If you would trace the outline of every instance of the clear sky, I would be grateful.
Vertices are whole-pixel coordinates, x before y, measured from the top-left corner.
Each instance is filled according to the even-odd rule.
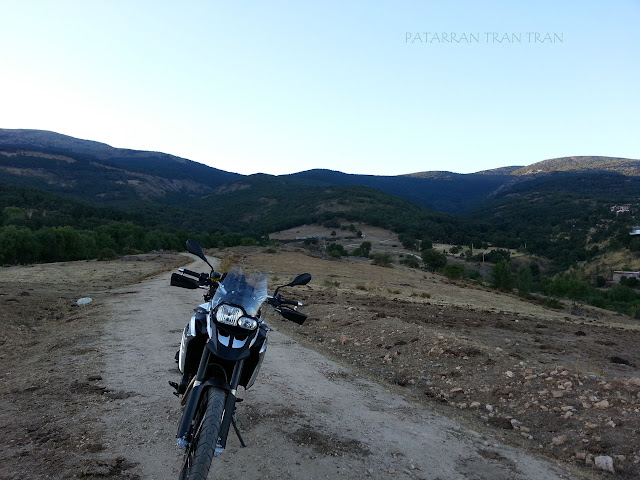
[[[232,172],[284,174],[321,167],[351,173],[391,175],[433,170],[467,173],[510,165],[525,165],[549,158],[578,155],[600,155],[640,159],[640,0],[518,1],[260,1],[141,1],[0,0],[0,128],[44,129],[125,148],[166,152]]]

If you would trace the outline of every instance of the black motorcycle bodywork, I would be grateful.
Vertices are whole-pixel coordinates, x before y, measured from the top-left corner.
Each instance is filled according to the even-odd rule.
[[[261,274],[246,276],[240,267],[233,267],[226,275],[219,275],[212,270],[210,274],[200,274],[180,267],[181,274],[172,274],[171,285],[187,289],[206,288],[205,304],[200,305],[184,331],[179,356],[179,364],[183,377],[181,385],[172,384],[183,397],[184,408],[177,432],[178,446],[186,450],[182,478],[189,478],[187,460],[191,450],[196,448],[197,438],[203,416],[201,410],[206,402],[208,388],[217,388],[224,391],[224,407],[218,430],[218,437],[213,455],[219,456],[225,449],[230,426],[233,425],[243,447],[244,443],[234,419],[238,387],[250,388],[254,383],[265,355],[269,328],[262,318],[262,304],[267,303],[286,319],[302,325],[308,316],[294,309],[301,303],[286,299],[277,293],[280,288],[306,284],[312,279],[310,274],[299,275],[291,282],[276,289],[273,296],[266,295],[266,277]],[[188,240],[187,249],[210,265],[202,249],[195,241]]]

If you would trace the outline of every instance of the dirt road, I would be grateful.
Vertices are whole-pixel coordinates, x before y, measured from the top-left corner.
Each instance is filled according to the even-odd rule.
[[[305,301],[312,316],[305,326],[291,330],[302,343],[284,333],[291,329],[274,314],[268,320],[272,328],[268,353],[256,386],[240,394],[247,400],[239,405],[238,420],[249,447],[243,450],[233,436],[224,455],[214,461],[211,479],[220,468],[228,479],[398,478],[440,480],[521,480],[587,478],[583,471],[573,477],[554,466],[496,440],[505,430],[490,426],[477,433],[431,410],[439,404],[449,413],[463,412],[451,393],[447,403],[411,400],[418,386],[429,393],[441,383],[448,391],[457,385],[448,383],[450,374],[430,377],[434,385],[411,384],[415,348],[417,365],[437,361],[465,381],[468,389],[486,381],[487,368],[506,368],[501,355],[490,355],[496,363],[490,366],[483,355],[473,356],[470,348],[497,350],[491,341],[504,341],[495,328],[484,336],[482,325],[476,325],[477,341],[464,340],[470,322],[455,323],[466,318],[491,319],[492,313],[452,309],[439,314],[441,306],[407,302],[451,302],[459,297],[452,286],[438,284],[430,277],[410,279],[415,288],[423,282],[432,294],[429,298],[416,290],[408,300],[396,299],[388,306],[387,294],[368,287],[383,276],[385,288],[400,288],[411,272],[324,261],[288,251],[278,255],[251,250],[234,259],[252,269],[270,270],[271,284],[287,282],[302,266],[315,274],[312,285],[289,292]],[[179,403],[166,381],[178,379],[174,357],[182,328],[201,297],[199,292],[169,287],[169,269],[186,262],[184,256],[160,254],[127,257],[111,262],[80,262],[4,268],[0,280],[0,420],[3,434],[0,444],[0,479],[176,479],[181,456],[175,445],[175,432],[180,413]],[[417,312],[434,331],[416,331],[416,342],[404,346],[400,340],[413,319],[395,318],[399,310]],[[481,298],[483,291],[471,291],[473,306],[492,305],[507,309],[516,304],[510,297]],[[563,324],[537,317],[548,326],[548,342],[568,338]],[[613,418],[622,426],[621,434],[634,428],[633,416],[621,417],[625,410],[613,403],[622,413]],[[390,337],[379,347],[366,341],[367,328]],[[462,371],[453,367],[462,344],[469,357]],[[518,385],[523,397],[540,388],[533,379]],[[405,388],[388,382],[404,371],[410,381]],[[94,302],[84,307],[71,306],[76,299],[90,295]],[[509,330],[509,335],[527,337],[525,318],[519,316],[522,334]],[[557,425],[572,440],[571,424]],[[308,345],[324,346],[319,353],[303,346]],[[328,359],[322,352],[343,360],[340,364]],[[384,355],[390,352],[397,356],[389,363]],[[499,376],[492,372],[491,379],[498,386]],[[537,360],[547,358],[528,349]],[[626,346],[621,334],[617,349]],[[442,327],[459,329],[451,335]],[[516,403],[521,398],[505,392]],[[196,262],[191,269],[205,268]]]
[[[303,347],[284,334],[274,331],[270,337],[269,349],[258,381],[251,391],[240,393],[246,399],[239,407],[238,417],[248,448],[242,449],[235,437],[231,438],[226,453],[214,461],[210,478],[216,478],[215,469],[224,470],[224,478],[253,479],[388,478],[462,480],[566,479],[571,477],[555,467],[501,444],[494,442],[418,405],[406,401],[377,384],[360,377],[320,354]],[[174,357],[180,334],[192,307],[200,301],[200,293],[169,287],[169,273],[120,289],[111,291],[98,310],[106,320],[99,345],[102,361],[102,384],[112,395],[112,401],[102,404],[96,413],[98,424],[105,432],[102,454],[109,468],[114,467],[106,459],[115,456],[128,466],[127,475],[159,480],[177,478],[180,456],[175,446],[175,431],[181,410],[166,381],[177,379]],[[205,270],[198,262],[192,268]]]

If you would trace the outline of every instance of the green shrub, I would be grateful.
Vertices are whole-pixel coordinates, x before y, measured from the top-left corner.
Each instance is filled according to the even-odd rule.
[[[481,274],[478,270],[472,269],[466,269],[466,275],[471,279],[480,282],[484,281],[483,280],[483,278]]]
[[[632,302],[638,299],[638,296],[635,291],[627,286],[621,285],[614,285],[606,294],[609,299],[614,302]]]
[[[363,242],[362,242],[360,246],[354,250],[351,254],[353,256],[363,257],[368,258],[370,255],[370,253],[372,246],[371,242],[367,241]]]
[[[495,265],[492,271],[492,286],[497,289],[505,291],[510,291],[514,288],[515,284],[513,275],[511,271],[511,267],[508,261],[504,260]]]
[[[386,267],[391,267],[392,265],[392,257],[390,254],[384,253],[376,253],[373,257],[373,264],[376,265]]]
[[[117,258],[117,254],[116,253],[113,249],[106,247],[102,249],[101,249],[99,253],[98,260],[104,261],[107,260],[112,260]]]
[[[593,288],[585,282],[578,279],[573,274],[563,273],[555,277],[547,287],[547,292],[551,295],[559,297],[566,297],[575,300],[584,300],[593,294]]]
[[[640,285],[640,281],[635,277],[622,277],[620,280],[620,284],[631,288],[636,288]]]
[[[339,258],[343,256],[348,256],[348,254],[342,245],[335,243],[331,243],[331,244],[327,246],[327,251],[329,255],[333,258]]]
[[[458,264],[449,264],[445,266],[443,271],[445,276],[450,279],[462,279],[465,275],[465,270],[463,266]]]
[[[432,271],[437,271],[443,269],[447,264],[447,260],[444,254],[439,252],[432,248],[423,251],[422,256],[424,262],[428,269]]]
[[[419,268],[420,264],[420,260],[414,256],[412,255],[408,255],[402,259],[401,263],[411,268]]]

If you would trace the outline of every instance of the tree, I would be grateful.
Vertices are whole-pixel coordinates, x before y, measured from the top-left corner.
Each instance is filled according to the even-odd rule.
[[[411,268],[417,268],[420,266],[420,262],[418,258],[416,256],[412,255],[408,255],[400,262],[403,264]]]
[[[606,279],[603,276],[599,275],[595,277],[595,286],[599,288],[601,288],[605,287],[606,283]]]
[[[12,206],[8,206],[3,209],[2,214],[2,223],[5,225],[23,225],[28,218],[28,214],[26,210],[22,208]]]
[[[547,290],[549,294],[559,297],[566,297],[575,300],[583,300],[588,298],[592,292],[592,288],[586,283],[578,279],[575,275],[568,273],[563,273],[556,276],[547,287]]]
[[[420,243],[420,248],[422,251],[432,249],[433,247],[433,243],[431,239],[427,237],[423,237]]]
[[[514,281],[509,262],[505,260],[498,262],[493,268],[492,273],[492,286],[497,289],[505,291],[511,291],[514,287]]]
[[[373,259],[373,264],[376,265],[386,267],[392,267],[392,257],[390,254],[381,252],[379,253],[374,254]]]
[[[527,296],[531,291],[533,284],[533,275],[530,268],[526,267],[521,270],[518,274],[517,283],[518,292],[520,296]]]
[[[4,263],[11,263],[9,264],[20,263],[24,264],[36,261],[38,253],[37,251],[39,246],[35,240],[31,231],[27,228],[10,225],[3,228],[0,232],[0,260]]]
[[[416,240],[412,235],[405,233],[401,233],[398,237],[404,248],[410,250],[415,250],[416,248]]]
[[[465,270],[463,266],[458,264],[447,264],[444,268],[444,273],[447,278],[452,279],[460,279],[464,276]]]
[[[339,258],[343,256],[347,256],[348,254],[342,245],[335,243],[330,243],[332,244],[328,245],[326,249],[329,255],[334,258]]]
[[[429,270],[434,271],[440,270],[446,266],[447,262],[446,256],[442,253],[438,252],[432,248],[433,249],[424,250],[422,254],[423,261]]]
[[[352,252],[352,256],[356,256],[368,258],[370,255],[370,253],[372,246],[371,242],[366,241],[361,243],[361,245]]]
[[[640,281],[635,277],[622,277],[620,280],[620,284],[632,288],[636,288],[640,285]]]

